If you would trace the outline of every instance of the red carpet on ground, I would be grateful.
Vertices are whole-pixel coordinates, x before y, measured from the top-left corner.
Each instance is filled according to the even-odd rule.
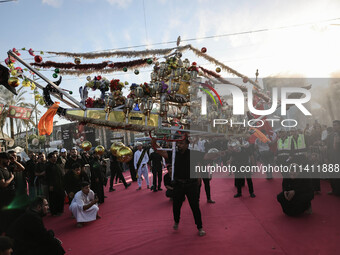
[[[62,240],[66,254],[74,255],[89,254],[101,254],[105,255],[118,254],[228,254],[236,255],[241,254],[263,255],[270,254],[301,255],[333,255],[340,254],[340,198],[326,194],[330,189],[329,183],[321,181],[322,195],[316,195],[312,202],[313,214],[292,218],[284,215],[279,204],[276,200],[276,196],[281,190],[281,179],[268,180],[264,179],[253,179],[256,198],[250,198],[246,187],[243,188],[243,198],[233,198],[235,191],[233,178],[228,179],[215,179],[211,180],[212,192],[212,197],[217,204],[207,204],[203,185],[201,191],[201,200],[200,205],[204,228],[207,233],[205,237],[199,237],[190,208],[186,200],[183,204],[180,223],[177,231],[173,230],[172,203],[165,196],[165,188],[159,192],[152,192],[146,188],[146,184],[144,180],[142,190],[136,191],[137,183],[134,183],[126,190],[122,184],[116,185],[116,191],[109,193],[107,186],[104,193],[108,197],[100,207],[100,213],[102,219],[88,223],[82,228],[76,228],[76,221],[72,217],[66,204],[65,213],[60,217],[49,216],[45,218],[46,228],[54,230],[57,237]]]

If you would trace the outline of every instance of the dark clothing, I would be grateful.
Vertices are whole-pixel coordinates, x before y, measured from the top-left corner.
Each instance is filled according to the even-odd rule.
[[[47,230],[44,225],[41,217],[38,213],[31,210],[28,210],[13,223],[9,228],[6,234],[14,240],[14,255],[57,255],[66,254],[60,243],[54,236],[53,230]]]
[[[207,200],[211,200],[210,182],[212,180],[209,178],[202,178],[204,184]],[[200,192],[202,184],[202,181],[199,185],[198,194],[199,199],[200,197]]]
[[[83,160],[79,157],[78,157],[75,159],[74,159],[71,157],[70,157],[66,160],[65,167],[65,175],[68,171],[68,170],[72,169],[72,165],[76,163],[80,165],[81,167],[85,165]]]
[[[15,185],[14,178],[7,187],[3,188],[0,188],[0,209],[2,209],[2,207],[7,206],[11,203],[15,196]],[[11,175],[11,172],[6,168],[1,168],[0,166],[0,180],[3,179],[6,181],[10,179]]]
[[[128,163],[130,173],[132,181],[135,181],[133,182],[137,181],[136,175],[136,171],[134,166],[134,162],[133,157]]]
[[[191,176],[189,175],[195,173],[195,165],[199,164],[199,162],[203,160],[205,153],[197,151],[195,151],[187,149],[184,153],[177,151],[176,154],[175,162],[174,177],[175,180],[190,180]],[[171,162],[172,156],[172,151],[168,151],[168,162]]]
[[[33,186],[34,184],[35,172],[36,162],[32,161],[34,160],[30,160],[26,162],[25,166],[26,178],[27,176],[29,186]]]
[[[123,183],[126,188],[127,186],[127,184],[125,179],[122,173],[123,171],[122,167],[122,163],[118,161],[116,156],[112,155],[110,157],[110,170],[111,174],[110,179],[110,189],[114,188],[113,187],[113,185],[114,177],[119,178]]]
[[[173,187],[173,183],[172,183],[170,174],[168,173],[164,175],[163,180],[164,186],[167,188],[166,193],[166,197],[173,198],[173,189],[168,189],[167,186]]]
[[[176,151],[174,174],[174,184],[173,211],[174,221],[179,224],[180,216],[180,212],[182,204],[186,196],[190,205],[195,221],[195,223],[198,229],[202,228],[202,223],[201,214],[199,206],[198,187],[198,179],[190,179],[190,173],[194,173],[194,164],[198,164],[199,161],[203,159],[204,153],[197,151],[192,151],[188,149],[183,153]],[[172,156],[172,152],[168,151],[168,157],[171,161]]]
[[[235,185],[237,188],[237,193],[240,194],[242,193],[242,186],[244,186],[244,179],[246,178],[248,186],[249,192],[251,194],[254,192],[253,185],[251,177],[251,173],[247,172],[240,172],[240,167],[242,166],[246,166],[250,165],[250,156],[251,158],[253,152],[252,151],[251,147],[247,148],[241,148],[241,152],[232,152],[232,160],[231,165],[235,166],[237,170],[234,174],[235,174]]]
[[[198,229],[202,228],[202,224],[201,213],[199,206],[198,193],[198,183],[196,179],[195,182],[189,183],[188,184],[176,183],[174,186],[173,208],[174,221],[179,224],[180,218],[180,213],[181,207],[185,199],[185,195],[188,199],[188,201],[194,217],[195,223]]]
[[[162,163],[163,159],[162,156],[155,152],[154,152],[150,154],[150,158],[151,162],[153,177],[153,185],[154,189],[161,188],[162,176]],[[158,179],[158,183],[157,181]]]
[[[63,213],[64,207],[64,197],[65,195],[64,190],[64,186],[62,172],[57,164],[52,163],[47,161],[46,166],[46,179],[49,190],[49,204],[51,214],[54,215]],[[51,190],[51,187],[53,187],[53,190]]]
[[[79,175],[78,175],[72,170],[71,170],[67,172],[64,177],[65,189],[67,193],[73,192],[74,194],[81,190],[81,183],[84,182],[89,182],[89,179],[87,175],[84,171],[81,171]]]
[[[98,159],[94,158],[91,162],[90,164],[91,170],[91,188],[98,197],[99,203],[104,203],[104,190],[103,185],[104,187],[105,178],[103,170],[103,167],[101,163]]]
[[[248,188],[249,190],[249,194],[255,193],[254,192],[253,185],[251,175],[250,173],[238,174],[240,173],[235,173],[235,185],[237,189],[237,193],[240,194],[242,193],[242,187],[243,187],[245,183],[245,178],[247,181]]]
[[[308,209],[311,205],[311,201],[314,197],[314,191],[313,193],[312,183],[311,179],[297,178],[296,179],[284,178],[282,184],[283,192],[277,195],[277,200],[281,205],[284,213],[290,216],[296,216],[302,213]],[[289,202],[284,196],[284,191],[294,190],[295,194]]]

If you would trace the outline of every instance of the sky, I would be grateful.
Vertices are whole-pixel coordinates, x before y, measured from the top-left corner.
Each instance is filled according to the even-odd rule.
[[[340,0],[300,0],[290,1],[266,0],[252,1],[240,0],[236,1],[180,0],[21,0],[0,4],[0,16],[3,22],[0,43],[0,59],[1,65],[7,56],[7,50],[14,48],[31,48],[37,51],[58,51],[81,52],[97,51],[143,45],[147,46],[128,49],[137,50],[176,47],[175,43],[165,43],[176,40],[179,35],[183,40],[196,39],[189,42],[182,42],[181,46],[189,43],[198,48],[206,47],[208,54],[248,77],[254,77],[257,68],[259,71],[259,77],[295,75],[311,78],[326,78],[340,71],[339,61],[340,57]],[[120,72],[104,76],[110,80],[115,78],[132,83],[149,82],[151,67],[140,70],[140,75],[135,75],[132,70],[126,73]],[[65,76],[60,87],[74,91],[74,98],[78,96],[78,88],[86,83],[86,75],[81,77]],[[201,58],[186,51],[184,56],[211,70],[215,70],[216,66]],[[54,58],[47,59],[59,62],[74,62],[69,58]],[[252,31],[265,30],[261,32],[226,36],[222,35]],[[34,59],[25,52],[22,57],[32,63]],[[53,80],[52,73],[44,71],[44,75]],[[220,72],[225,77],[233,77],[225,72]],[[101,60],[122,61],[117,59],[103,59]],[[208,36],[214,37],[209,39],[199,39]],[[83,61],[90,63],[94,60]],[[164,43],[159,45],[152,44]]]

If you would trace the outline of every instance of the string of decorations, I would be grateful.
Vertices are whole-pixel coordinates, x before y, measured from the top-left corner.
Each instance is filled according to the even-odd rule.
[[[145,64],[152,64],[154,59],[150,58],[145,58],[143,59],[139,59],[131,61],[119,62],[105,61],[101,63],[100,63],[78,64],[69,62],[65,63],[60,63],[52,61],[48,61],[39,63],[32,63],[30,64],[37,67],[46,68],[52,68],[67,69],[86,70],[91,69],[95,71],[103,69],[107,67],[114,69],[120,69],[126,67],[132,67],[141,66]],[[60,70],[63,71],[65,70]]]
[[[76,76],[84,75],[88,75],[94,73],[112,73],[117,71],[121,71],[127,72],[128,70],[146,66],[146,65],[150,65],[157,59],[148,58],[139,59],[130,61],[118,62],[106,61],[101,63],[95,64],[83,64],[63,63],[59,63],[51,61],[48,61],[40,63],[31,63],[31,65],[36,66],[43,68],[56,68],[55,73],[59,73],[63,75],[78,75]],[[68,69],[77,69],[75,70],[66,70]],[[58,77],[53,77],[56,78]]]
[[[162,49],[156,49],[137,51],[110,51],[106,52],[90,53],[80,53],[64,52],[46,51],[45,53],[53,54],[59,56],[88,59],[106,58],[115,57],[128,57],[126,58],[142,57],[151,56],[162,55],[162,56],[170,54],[172,51],[176,50],[180,51],[184,51],[190,48],[189,44],[184,46],[181,46],[177,47]]]
[[[192,50],[198,57],[202,57],[218,66],[221,66],[221,68],[232,74],[233,74],[243,79],[245,81],[243,82],[248,82],[252,84],[257,88],[259,88],[259,85],[255,82],[250,79],[246,76],[229,67],[225,65],[221,62],[212,57],[205,53],[207,52],[203,50],[203,48],[200,50],[196,48],[191,45],[188,45],[191,51]]]

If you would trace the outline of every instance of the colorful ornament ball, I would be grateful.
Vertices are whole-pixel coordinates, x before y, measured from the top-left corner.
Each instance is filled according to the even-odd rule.
[[[41,63],[42,61],[42,57],[38,55],[34,57],[35,62],[37,63]]]

